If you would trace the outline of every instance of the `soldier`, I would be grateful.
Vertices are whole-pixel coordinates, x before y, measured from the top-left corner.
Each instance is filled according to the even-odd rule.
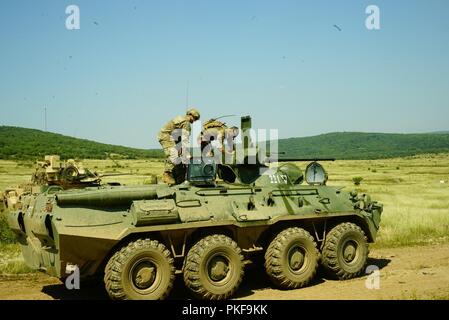
[[[185,116],[180,116],[176,117],[167,123],[160,131],[158,135],[158,139],[164,151],[164,153],[167,158],[165,162],[165,168],[163,176],[163,181],[170,185],[176,184],[173,174],[173,170],[176,164],[179,164],[181,154],[187,159],[191,158],[188,148],[189,144],[189,138],[191,131],[191,124],[200,119],[200,114],[197,109],[192,108],[187,111]]]
[[[202,153],[207,147],[209,149],[206,150],[208,157],[213,155],[211,143],[212,141],[216,141],[218,145],[217,148],[221,153],[233,154],[234,152],[233,148],[234,140],[239,134],[239,128],[234,126],[235,127],[228,128],[226,124],[214,119],[212,119],[204,123],[201,133],[198,138],[198,142],[201,146]],[[226,151],[224,145],[224,140],[226,139],[228,147]]]

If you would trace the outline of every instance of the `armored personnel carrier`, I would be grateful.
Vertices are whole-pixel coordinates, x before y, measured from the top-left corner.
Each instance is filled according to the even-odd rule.
[[[30,267],[41,270],[55,277],[64,278],[67,270],[78,270],[82,277],[95,276],[102,277],[108,294],[113,299],[165,299],[171,291],[176,274],[182,275],[185,284],[195,297],[203,299],[228,299],[235,293],[243,279],[245,264],[259,255],[263,257],[266,273],[276,287],[287,289],[294,289],[306,286],[315,276],[319,264],[332,276],[339,279],[347,279],[359,276],[364,272],[368,254],[368,244],[375,241],[381,219],[382,205],[372,200],[369,195],[343,191],[340,187],[327,186],[327,173],[317,160],[312,158],[304,173],[293,162],[274,163],[270,156],[261,161],[256,152],[251,152],[251,119],[245,116],[242,121],[244,160],[230,165],[218,164],[212,160],[195,159],[187,166],[185,183],[171,187],[161,184],[142,186],[99,186],[65,191],[50,189],[41,194],[22,196],[23,207],[8,214],[8,223],[19,239],[26,262]]]

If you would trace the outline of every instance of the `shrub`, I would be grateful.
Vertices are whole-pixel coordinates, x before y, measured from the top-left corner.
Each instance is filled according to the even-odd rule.
[[[358,177],[353,177],[352,180],[353,181],[356,186],[357,184],[357,186],[361,184],[361,182],[363,179],[362,177],[356,176]]]
[[[11,230],[9,227],[3,214],[0,214],[0,243],[7,243],[5,244],[15,243],[16,239],[15,235]]]
[[[17,259],[12,259],[8,261],[5,263],[0,264],[0,274],[15,275],[34,273],[38,271],[34,270],[33,270],[26,265],[22,258],[15,258]]]

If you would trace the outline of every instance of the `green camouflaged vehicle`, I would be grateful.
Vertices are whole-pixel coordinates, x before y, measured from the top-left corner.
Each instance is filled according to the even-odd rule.
[[[285,289],[293,289],[305,286],[313,279],[320,263],[330,275],[340,279],[348,279],[364,273],[368,254],[368,244],[375,241],[381,218],[382,206],[367,195],[344,191],[338,187],[326,186],[327,174],[317,161],[311,161],[304,173],[292,162],[273,164],[271,160],[251,162],[249,152],[243,163],[231,165],[216,164],[212,161],[195,160],[187,167],[186,182],[172,187],[162,184],[142,186],[100,186],[65,191],[52,185],[40,194],[26,193],[21,196],[20,207],[8,214],[8,223],[18,237],[26,263],[32,268],[41,270],[55,277],[66,278],[71,270],[78,269],[82,277],[96,276],[103,277],[107,293],[113,299],[162,299],[168,296],[173,285],[176,274],[182,274],[185,284],[196,297],[206,299],[226,299],[232,296],[243,280],[245,263],[263,254],[265,270],[275,286]],[[243,136],[251,126],[249,116],[241,119]],[[245,151],[249,146],[249,139],[244,139]]]

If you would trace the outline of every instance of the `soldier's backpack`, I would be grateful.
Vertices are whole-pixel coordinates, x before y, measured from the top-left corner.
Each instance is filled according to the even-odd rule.
[[[211,119],[207,121],[203,124],[203,130],[205,131],[212,128],[227,128],[226,124],[215,119]]]

